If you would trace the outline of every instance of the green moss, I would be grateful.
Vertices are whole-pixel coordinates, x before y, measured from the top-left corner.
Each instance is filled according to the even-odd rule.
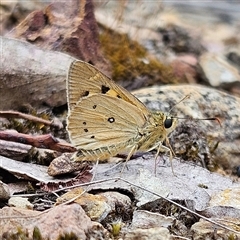
[[[20,227],[18,227],[16,232],[13,233],[13,232],[4,233],[3,236],[4,239],[7,240],[20,240],[18,239],[25,240],[44,240],[42,239],[48,240],[49,238],[47,239],[43,238],[40,231],[38,227],[36,227],[34,228],[32,236],[29,236],[32,234],[29,234],[27,230]],[[78,236],[76,234],[72,233],[66,233],[61,235],[56,239],[59,240],[79,240]]]
[[[43,239],[39,229],[38,227],[35,227],[33,231],[33,240],[42,240]]]
[[[122,222],[121,221],[117,221],[117,222],[112,223],[112,232],[111,232],[114,237],[118,236],[120,233],[122,225]]]
[[[144,83],[140,85],[145,86],[152,85],[156,83],[175,83],[179,80],[174,76],[172,68],[160,62],[155,58],[149,56],[146,49],[142,46],[136,41],[131,40],[126,34],[120,34],[108,29],[102,32],[100,36],[100,40],[103,51],[107,59],[111,62],[112,66],[112,78],[116,81],[130,81],[135,79],[139,77],[144,79]]]
[[[65,233],[65,234],[58,237],[58,240],[79,240],[79,238],[75,235],[77,234],[71,233]]]
[[[211,157],[208,162],[207,165],[207,169],[212,172],[216,172],[219,168],[218,161],[218,157],[216,157],[215,153],[217,150],[218,146],[220,142],[218,141],[214,141],[214,139],[210,138],[208,138],[207,141]]]
[[[228,240],[237,240],[238,238],[235,234],[231,234],[228,236]]]
[[[8,240],[20,240],[18,239],[25,240],[43,240],[43,239],[39,230],[36,226],[33,231],[33,236],[30,236],[27,230],[28,229],[23,229],[20,227],[18,227],[16,232],[12,232],[4,233],[3,235],[3,239]]]

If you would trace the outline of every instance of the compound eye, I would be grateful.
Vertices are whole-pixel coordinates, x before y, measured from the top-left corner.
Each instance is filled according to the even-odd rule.
[[[165,128],[169,128],[172,127],[173,121],[173,119],[171,118],[167,118],[164,122],[164,126]]]

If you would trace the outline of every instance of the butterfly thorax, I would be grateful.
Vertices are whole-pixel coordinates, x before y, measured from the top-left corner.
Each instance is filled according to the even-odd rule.
[[[139,132],[142,136],[140,140],[139,141],[139,145],[138,149],[141,150],[150,150],[155,148],[165,140],[168,135],[168,134],[174,130],[176,126],[177,120],[167,116],[167,115],[162,112],[158,111],[154,112],[153,111],[149,117],[149,118],[145,125],[142,129],[139,129]],[[170,120],[171,121],[171,125],[166,125],[166,121]]]

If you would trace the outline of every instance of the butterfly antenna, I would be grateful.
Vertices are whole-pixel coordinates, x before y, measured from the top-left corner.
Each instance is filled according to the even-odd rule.
[[[181,119],[196,120],[194,121],[203,120],[217,121],[220,126],[221,128],[222,126],[220,119],[218,117],[204,118],[193,118],[189,117],[191,118],[179,117],[172,116],[172,118]]]
[[[206,120],[217,121],[220,126],[222,127],[220,119],[216,117],[208,118],[190,118],[178,117],[172,116],[172,118],[180,119],[184,119],[197,120],[195,121],[200,120]],[[187,99],[188,99],[192,96],[189,94],[184,97],[172,107],[169,111],[169,113],[179,104]]]
[[[187,95],[180,100],[180,101],[175,104],[174,105],[169,111],[169,113],[179,104],[187,99],[188,99],[192,96],[189,94]]]

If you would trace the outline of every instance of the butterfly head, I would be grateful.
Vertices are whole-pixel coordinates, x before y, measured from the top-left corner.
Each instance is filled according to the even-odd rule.
[[[173,131],[176,127],[177,123],[178,122],[176,118],[166,115],[164,115],[163,122],[164,127],[167,133],[167,135]]]
[[[152,115],[154,120],[154,124],[157,128],[160,127],[163,132],[165,136],[169,136],[167,135],[172,132],[176,127],[178,120],[177,118],[173,117],[168,114],[158,111],[157,112],[153,112]]]

